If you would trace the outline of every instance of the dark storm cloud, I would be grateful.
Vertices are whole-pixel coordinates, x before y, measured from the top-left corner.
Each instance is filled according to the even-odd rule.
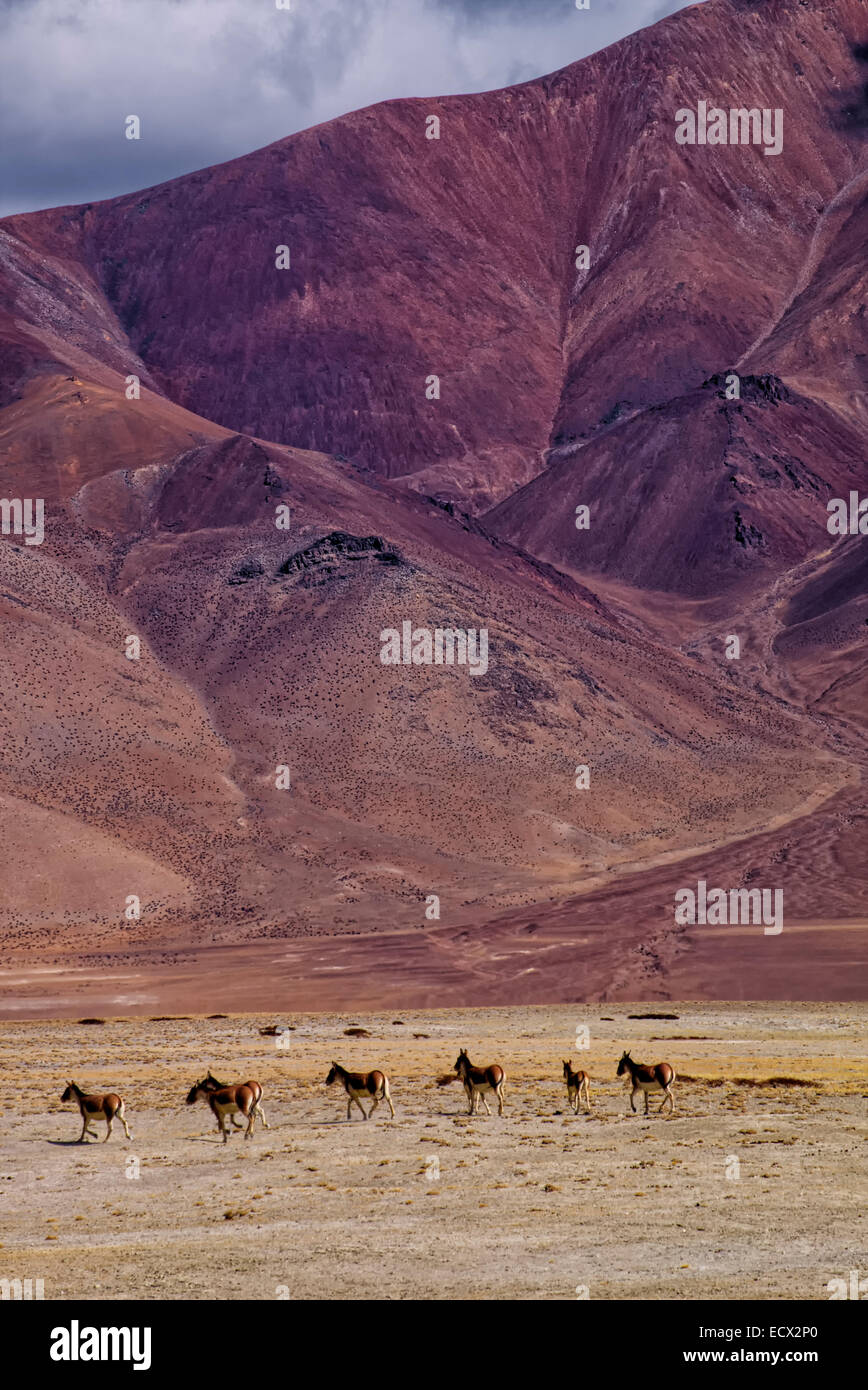
[[[592,0],[589,11],[577,11],[572,0],[291,0],[291,10],[278,10],[274,0],[77,0],[73,8],[53,0],[0,0],[0,214],[102,198],[133,190],[244,153],[323,120],[389,97],[478,91],[522,81],[565,65],[683,6],[686,0]],[[124,138],[124,119],[132,113],[142,120],[142,140]]]

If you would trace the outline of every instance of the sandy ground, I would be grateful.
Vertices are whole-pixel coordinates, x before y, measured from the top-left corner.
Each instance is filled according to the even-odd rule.
[[[828,1298],[827,1281],[868,1270],[866,1148],[866,1005],[740,1003],[496,1009],[355,1015],[113,1021],[101,1027],[56,1021],[0,1024],[0,1062],[5,1126],[0,1165],[0,1278],[43,1279],[45,1297],[177,1299],[472,1298],[595,1299]],[[204,1103],[186,1108],[185,1091],[209,1066],[223,1079],[258,1078],[269,1128],[222,1145]],[[624,1045],[641,1061],[670,1060],[679,1076],[674,1116],[633,1116],[614,1067]],[[81,1121],[58,1097],[70,1076],[89,1089],[117,1089],[124,1095],[134,1138],[127,1143],[118,1125],[109,1143],[76,1144]],[[506,1114],[468,1119],[462,1089],[435,1085],[464,1044],[477,1062],[501,1061],[507,1071]],[[397,1119],[382,1106],[371,1122],[347,1121],[343,1095],[322,1085],[332,1058],[354,1068],[382,1067],[390,1074]],[[567,1056],[593,1076],[591,1116],[570,1113],[560,1073]],[[276,1021],[295,1026],[280,1039],[260,1037],[258,1027]],[[652,1011],[678,1014],[672,1019],[628,1019]],[[590,1029],[587,1051],[575,1045],[580,1027]],[[351,1025],[368,1029],[367,1039],[343,1035]]]

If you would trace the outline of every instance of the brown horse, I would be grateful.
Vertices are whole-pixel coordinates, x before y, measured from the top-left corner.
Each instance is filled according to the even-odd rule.
[[[675,1079],[674,1069],[668,1063],[663,1062],[648,1066],[634,1062],[626,1050],[618,1064],[617,1073],[619,1077],[629,1072],[632,1086],[630,1099],[632,1111],[636,1113],[635,1096],[640,1090],[645,1094],[645,1115],[648,1114],[648,1093],[655,1090],[662,1090],[665,1096],[658,1111],[662,1111],[668,1100],[670,1105],[670,1114],[674,1107],[674,1098],[670,1088]]]
[[[192,1106],[201,1096],[206,1099],[215,1118],[225,1144],[230,1136],[225,1123],[226,1116],[233,1118],[236,1113],[242,1114],[247,1120],[245,1139],[251,1137],[256,1116],[260,1118],[264,1127],[269,1128],[259,1103],[263,1091],[258,1082],[250,1081],[240,1084],[221,1085],[209,1072],[205,1079],[196,1083],[187,1095],[186,1103]]]
[[[262,1094],[262,1087],[256,1080],[248,1079],[244,1084],[254,1092],[256,1111],[265,1128],[269,1128],[260,1105]],[[232,1084],[224,1083],[213,1077],[209,1070],[202,1085],[209,1091],[223,1090]],[[245,1128],[236,1118],[235,1113],[229,1112],[228,1117],[233,1127],[239,1129]]]
[[[568,1100],[575,1113],[578,1113],[580,1100],[583,1099],[587,1108],[590,1113],[589,1085],[589,1075],[583,1070],[573,1071],[571,1067],[571,1059],[563,1062],[563,1073],[568,1092]]]
[[[352,1105],[356,1104],[366,1120],[372,1116],[382,1098],[388,1104],[393,1120],[395,1116],[390,1094],[389,1078],[381,1071],[375,1070],[368,1073],[351,1073],[334,1061],[324,1084],[330,1086],[336,1081],[340,1082],[348,1097],[347,1108],[347,1120],[350,1120]],[[370,1112],[366,1113],[359,1097],[364,1095],[372,1096],[373,1102]]]
[[[505,1073],[497,1063],[484,1067],[476,1067],[470,1061],[466,1049],[461,1049],[459,1056],[454,1065],[454,1070],[464,1086],[468,1098],[470,1114],[478,1113],[478,1108],[480,1097],[488,1115],[491,1114],[485,1096],[485,1091],[493,1092],[497,1098],[499,1115],[503,1115],[503,1090],[505,1082]]]
[[[82,1132],[78,1143],[86,1142],[86,1136],[90,1134],[97,1135],[89,1127],[91,1119],[103,1117],[107,1124],[107,1131],[103,1142],[107,1142],[112,1132],[113,1120],[119,1118],[128,1141],[132,1136],[125,1119],[125,1107],[123,1099],[117,1093],[87,1094],[80,1089],[74,1081],[70,1081],[60,1099],[64,1103],[73,1099],[77,1102],[83,1122]]]

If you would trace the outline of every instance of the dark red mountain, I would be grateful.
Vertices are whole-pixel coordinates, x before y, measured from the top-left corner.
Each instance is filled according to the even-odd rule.
[[[10,956],[35,963],[134,963],[149,999],[220,975],[219,946],[259,976],[270,939],[260,1007],[300,988],[311,1006],[375,999],[386,931],[393,985],[409,1003],[682,994],[864,994],[864,882],[865,538],[829,535],[826,502],[868,488],[866,441],[867,8],[863,0],[709,0],[547,77],[496,93],[381,103],[230,162],[121,199],[7,218],[0,225],[0,477],[4,497],[46,499],[45,543],[5,535],[0,550],[2,669],[0,820],[8,849],[0,928]],[[794,930],[768,957],[672,929],[672,894],[706,869],[729,886],[781,883]],[[381,663],[381,633],[403,624],[487,629],[491,656],[486,672]],[[701,103],[783,111],[783,149],[677,144],[675,112]],[[129,894],[141,899],[141,918],[124,917]],[[137,662],[124,656],[130,634],[142,640]],[[577,766],[590,767],[591,788],[576,788]]]

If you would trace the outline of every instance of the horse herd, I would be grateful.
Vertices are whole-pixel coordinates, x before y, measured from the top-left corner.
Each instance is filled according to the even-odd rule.
[[[186,1103],[191,1105],[201,1098],[207,1101],[225,1144],[231,1135],[226,1125],[227,1117],[234,1128],[245,1128],[235,1117],[240,1114],[247,1120],[245,1139],[251,1137],[256,1117],[268,1128],[261,1105],[262,1087],[256,1079],[236,1084],[220,1082],[209,1071],[203,1080],[196,1082],[187,1094]],[[328,1086],[339,1083],[347,1097],[347,1120],[351,1119],[353,1105],[357,1106],[367,1121],[383,1099],[388,1105],[392,1119],[396,1116],[391,1099],[389,1078],[383,1071],[351,1072],[334,1061],[324,1083]],[[471,1115],[478,1113],[480,1099],[489,1116],[486,1094],[491,1092],[497,1101],[499,1116],[504,1112],[505,1072],[499,1064],[475,1067],[462,1047],[452,1072],[438,1077],[440,1087],[460,1080],[466,1093]],[[62,1102],[76,1101],[83,1121],[79,1143],[96,1134],[90,1127],[92,1119],[104,1119],[107,1127],[104,1143],[111,1136],[114,1119],[120,1120],[127,1139],[133,1138],[125,1117],[125,1103],[118,1093],[87,1094],[71,1080],[61,1096]],[[670,1063],[662,1062],[650,1066],[634,1062],[626,1050],[618,1063],[617,1076],[629,1075],[631,1084],[630,1104],[636,1113],[635,1096],[644,1092],[646,1116],[650,1092],[664,1092],[660,1112],[669,1103],[671,1112],[675,1107],[671,1089],[676,1076]],[[573,1070],[570,1059],[563,1062],[563,1075],[571,1108],[577,1113],[582,1102],[590,1113],[590,1077],[585,1070]],[[372,1099],[370,1111],[364,1109],[362,1098]]]

